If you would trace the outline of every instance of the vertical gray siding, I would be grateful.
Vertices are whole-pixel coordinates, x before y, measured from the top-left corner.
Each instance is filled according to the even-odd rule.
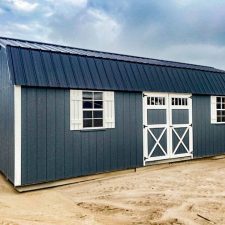
[[[0,48],[0,171],[12,182],[14,182],[14,91],[13,86],[10,80],[10,76],[8,70],[7,62],[6,53],[4,48]]]
[[[193,95],[193,151],[194,157],[200,157],[216,155],[220,154],[225,153],[225,124],[211,124],[210,105],[210,96],[207,96]]]
[[[116,128],[112,129],[89,131],[70,131],[70,120],[69,113],[70,109],[69,94],[69,90],[63,89],[27,88],[22,88],[22,185],[73,177],[103,172],[123,169],[137,167],[142,165],[143,156],[142,137],[142,93],[115,92],[115,106]]]

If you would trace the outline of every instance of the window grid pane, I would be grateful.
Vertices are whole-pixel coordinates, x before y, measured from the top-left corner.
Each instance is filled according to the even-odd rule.
[[[83,118],[85,119],[94,117],[93,116],[93,112],[91,111],[83,111]]]
[[[94,121],[94,127],[102,127],[103,125],[103,119],[96,119],[92,120]]]
[[[93,114],[93,118],[96,118],[94,119],[99,118],[103,118],[103,112],[101,111],[94,111]]]
[[[84,91],[83,94],[83,126],[84,128],[103,127],[103,92],[96,92]]]
[[[165,105],[165,97],[147,97],[147,105]]]
[[[103,107],[103,102],[101,101],[94,101],[94,108],[97,109],[102,109]]]
[[[187,106],[188,104],[188,99],[186,98],[172,98],[171,103],[173,106]]]
[[[94,100],[103,100],[103,96],[102,92],[95,92],[94,95]]]
[[[83,92],[83,100],[92,100],[93,98],[93,93],[91,92]]]
[[[83,127],[85,128],[89,127],[93,127],[92,123],[93,125],[92,120],[93,119],[84,119],[83,122]]]

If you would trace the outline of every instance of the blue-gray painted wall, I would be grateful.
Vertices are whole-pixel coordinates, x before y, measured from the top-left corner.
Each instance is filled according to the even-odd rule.
[[[22,88],[22,185],[42,182],[67,178],[123,169],[132,168],[142,166],[143,162],[142,123],[142,93],[115,92],[115,108],[116,128],[112,129],[89,131],[70,131],[70,108],[69,89],[29,88]]]
[[[225,153],[225,124],[211,124],[211,117],[210,100],[210,96],[193,95],[193,102],[192,100],[193,108],[193,143],[194,157],[201,157],[217,155]]]
[[[70,105],[68,89],[34,88],[22,87],[22,185],[44,182],[105,172],[125,169],[142,166],[143,153],[142,104],[142,97],[141,93],[123,92],[115,92],[115,106],[116,128],[112,129],[89,131],[70,131],[70,121],[69,112]],[[195,158],[216,155],[225,153],[225,124],[211,124],[210,119],[210,96],[193,95],[193,146]]]
[[[6,53],[4,48],[0,48],[0,170],[12,183],[14,180],[14,89],[9,75],[7,63]]]

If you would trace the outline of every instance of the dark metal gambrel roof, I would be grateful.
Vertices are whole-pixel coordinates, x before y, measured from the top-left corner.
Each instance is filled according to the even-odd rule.
[[[151,59],[124,55],[88,50],[69,47],[35,42],[4,38],[0,38],[0,45],[6,47],[10,73],[14,84],[27,86],[48,87],[73,88],[84,89],[112,90],[125,91],[140,91],[173,92],[201,94],[212,94],[225,95],[225,71],[219,70],[211,67]]]

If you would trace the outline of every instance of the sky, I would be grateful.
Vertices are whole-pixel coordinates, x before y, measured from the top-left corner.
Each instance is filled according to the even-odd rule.
[[[225,0],[215,0],[211,1],[199,0],[0,0],[0,36],[4,36],[29,40],[47,42],[83,48],[154,58],[211,66],[225,70]]]

